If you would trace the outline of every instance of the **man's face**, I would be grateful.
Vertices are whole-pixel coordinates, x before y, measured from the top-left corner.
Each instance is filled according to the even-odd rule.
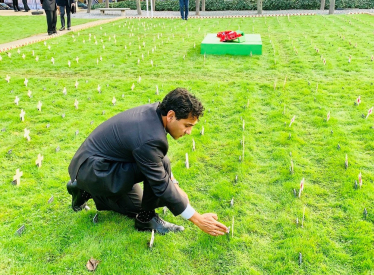
[[[188,118],[184,119],[177,120],[174,111],[169,111],[167,115],[167,122],[166,129],[169,134],[175,139],[178,139],[186,134],[190,135],[193,127],[198,121],[198,119],[194,117],[191,116],[191,113]]]

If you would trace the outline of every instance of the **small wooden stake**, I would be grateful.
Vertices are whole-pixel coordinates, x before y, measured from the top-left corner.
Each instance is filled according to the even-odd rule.
[[[37,159],[35,163],[36,163],[36,167],[37,165],[39,169],[40,168],[42,164],[42,160],[45,158],[40,154],[39,153]]]
[[[345,165],[345,169],[348,169],[348,157],[346,153]]]
[[[300,199],[301,195],[301,194],[304,188],[304,178],[301,180],[299,194],[298,196]]]
[[[232,219],[232,226],[231,228],[232,238],[234,234],[234,216]]]
[[[53,202],[54,200],[54,196],[52,195],[50,199],[48,201],[49,204]]]
[[[95,224],[98,223],[98,213],[96,213],[93,219],[93,223]]]
[[[11,182],[15,185],[19,185],[20,183],[20,179],[23,174],[23,172],[20,172],[20,169],[16,169],[16,174],[13,178],[13,182]]]
[[[294,169],[293,160],[291,159],[290,173],[293,174],[294,173]]]
[[[21,236],[25,229],[25,225],[23,225],[16,231],[16,235],[17,233],[20,237]]]
[[[151,238],[151,239],[148,246],[150,247],[148,248],[152,248],[154,243],[154,229],[152,229]]]
[[[189,162],[188,157],[188,153],[186,153],[186,159],[185,164],[187,169],[189,169]]]
[[[304,221],[305,215],[305,208],[304,206],[303,214],[302,223],[301,227],[303,228]]]
[[[29,135],[30,133],[30,129],[29,131],[26,127],[24,130],[24,136],[27,140],[28,141],[32,140],[31,139]]]
[[[20,116],[20,120],[23,122],[24,121],[24,117],[26,113],[25,112],[22,108],[21,111]]]
[[[38,112],[39,110],[41,112],[42,103],[39,101],[37,105]]]

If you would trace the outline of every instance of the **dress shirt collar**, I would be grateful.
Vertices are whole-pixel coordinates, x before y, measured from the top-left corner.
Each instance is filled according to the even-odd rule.
[[[165,127],[164,129],[163,122],[161,112],[159,108],[160,104],[159,102],[158,108],[157,106],[156,112],[159,118],[165,133],[166,136],[167,134]]]

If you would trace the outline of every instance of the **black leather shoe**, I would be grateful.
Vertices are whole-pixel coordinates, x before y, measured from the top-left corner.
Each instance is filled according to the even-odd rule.
[[[70,26],[69,28],[68,26],[67,30],[71,30]]]
[[[62,27],[58,30],[61,31],[65,30],[65,27]]]
[[[180,226],[167,222],[162,219],[156,214],[149,222],[143,222],[139,221],[136,217],[135,222],[135,228],[139,231],[152,231],[152,229],[161,234],[165,234],[169,232],[177,232],[184,231],[184,227]]]
[[[69,194],[72,195],[72,207],[74,211],[80,211],[86,207],[86,203],[92,196],[87,192],[78,188],[77,186],[77,182],[75,180],[72,184],[70,180],[67,184],[67,189]]]
[[[53,35],[53,32],[48,32],[48,35]]]

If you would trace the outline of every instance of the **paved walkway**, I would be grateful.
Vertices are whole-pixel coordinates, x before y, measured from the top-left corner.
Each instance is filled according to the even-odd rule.
[[[67,30],[63,31],[58,31],[57,34],[52,35],[48,35],[47,33],[38,34],[33,36],[18,40],[2,44],[0,44],[0,53],[15,48],[21,47],[26,45],[35,43],[56,37],[66,34],[73,31],[77,31],[99,25],[104,24],[121,19],[124,17],[115,16],[117,17],[102,17],[101,20],[90,22],[83,24],[72,26],[70,31]],[[18,16],[32,16],[30,12],[26,13],[27,12],[17,12],[11,11],[14,12],[9,14],[13,15],[15,14]],[[0,11],[2,16],[5,16],[3,12],[4,11]],[[41,16],[45,17],[44,12],[43,15],[35,15],[37,16]],[[75,18],[80,18],[79,16]],[[1,15],[0,20],[1,22]],[[10,11],[5,11],[8,12]]]
[[[100,20],[71,27],[71,31],[67,31],[59,32],[55,35],[49,36],[46,33],[34,35],[34,36],[3,44],[0,44],[0,52],[3,52],[15,48],[24,46],[30,44],[49,39],[66,34],[72,31],[77,31],[99,25],[126,18],[132,18],[139,17],[136,10],[132,10],[126,11],[126,16],[121,16],[120,12],[114,12],[102,14],[97,10],[93,10],[88,14],[86,10],[81,10],[72,15],[72,22],[74,22],[74,18],[95,19],[100,19]],[[204,17],[209,18],[236,17],[252,17],[257,16],[257,11],[212,11],[200,12],[200,16],[195,16],[195,12],[191,11],[189,19]],[[321,11],[319,10],[283,10],[281,11],[263,11],[263,16],[274,16],[297,15],[303,14],[306,15],[328,15],[328,10]],[[177,11],[153,11],[153,16],[157,18],[179,18],[181,14]],[[347,9],[343,10],[336,10],[334,14],[368,13],[374,14],[374,9],[361,10],[359,9]],[[34,16],[29,12],[15,12],[12,10],[0,10],[0,18],[3,16]],[[140,17],[144,18],[148,17],[146,11],[142,11],[142,15]],[[43,12],[43,15],[35,15],[38,16],[45,16]]]
[[[245,16],[257,16],[257,10],[251,10],[249,11],[211,11],[201,12],[199,17],[222,17]],[[263,11],[263,16],[290,14],[288,15],[299,14],[306,14],[327,15],[329,11],[327,10],[322,11],[320,10],[280,10],[276,11]],[[103,18],[120,16],[120,12],[112,12],[108,14],[107,11],[104,16],[97,10],[92,10],[90,14],[88,14],[85,12],[75,14],[74,17],[79,18],[94,19],[101,19]],[[374,9],[347,9],[343,10],[336,10],[334,14],[366,13],[374,13]],[[179,11],[155,11],[153,13],[154,17],[172,17],[179,18],[180,15]],[[130,10],[126,12],[126,17],[138,17],[136,10]],[[195,18],[195,11],[190,11],[189,14],[190,14],[189,18]],[[147,17],[147,13],[143,9],[141,17]],[[149,14],[150,17],[150,11]]]

